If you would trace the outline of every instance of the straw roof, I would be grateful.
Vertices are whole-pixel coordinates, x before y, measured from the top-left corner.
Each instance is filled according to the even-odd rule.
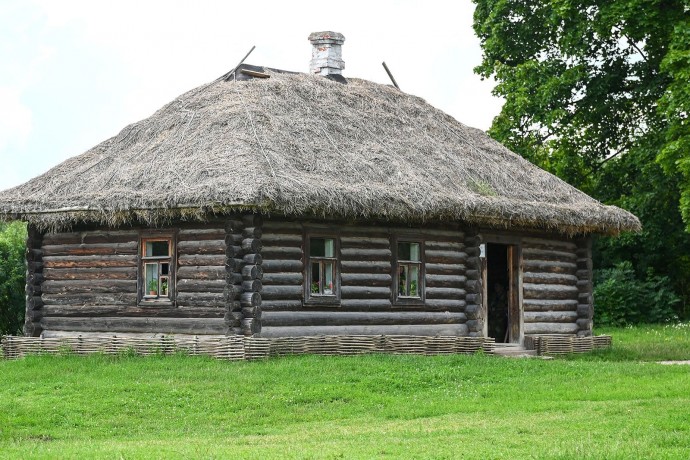
[[[46,229],[65,228],[82,221],[115,225],[139,220],[157,226],[176,218],[195,219],[239,209],[295,216],[387,220],[399,222],[458,221],[470,224],[506,228],[547,229],[570,234],[595,232],[612,234],[641,228],[637,217],[616,207],[604,205],[516,155],[479,130],[467,127],[419,98],[373,82],[349,78],[347,85],[314,75],[270,72],[270,78],[241,81],[214,81],[183,94],[146,119],[125,127],[119,134],[22,185],[0,193],[0,217],[21,218]]]

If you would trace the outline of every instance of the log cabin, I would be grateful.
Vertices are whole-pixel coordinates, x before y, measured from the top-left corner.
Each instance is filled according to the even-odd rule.
[[[276,337],[327,335],[404,335],[493,337],[497,342],[519,344],[527,337],[544,334],[591,335],[593,310],[591,236],[639,230],[639,220],[628,212],[599,202],[505,148],[482,131],[464,125],[419,98],[391,86],[343,76],[342,35],[331,31],[310,34],[313,49],[310,73],[297,73],[243,64],[222,77],[179,96],[150,117],[125,127],[119,134],[22,185],[0,193],[0,217],[28,221],[25,335],[50,337],[81,334],[177,334]]]

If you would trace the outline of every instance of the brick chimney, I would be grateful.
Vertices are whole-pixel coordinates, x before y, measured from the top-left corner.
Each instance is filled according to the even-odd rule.
[[[345,63],[342,59],[342,45],[346,38],[340,33],[328,31],[322,32],[314,32],[309,35],[309,40],[313,46],[310,67],[310,71],[315,74],[326,76],[333,75],[341,75],[342,71],[345,67]]]

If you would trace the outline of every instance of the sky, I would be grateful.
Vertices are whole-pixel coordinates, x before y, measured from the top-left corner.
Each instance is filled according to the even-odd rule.
[[[254,44],[256,48],[245,63],[307,73],[312,49],[307,37],[311,32],[333,30],[347,37],[343,46],[344,75],[390,84],[381,62],[385,61],[403,91],[423,98],[465,124],[486,130],[500,110],[503,101],[491,95],[494,82],[481,80],[472,70],[481,61],[481,48],[471,26],[474,7],[470,1],[379,1],[315,2],[295,0],[285,1],[162,1],[0,0],[0,190],[16,186],[117,134],[126,125],[141,120],[186,91],[213,80],[233,68]]]

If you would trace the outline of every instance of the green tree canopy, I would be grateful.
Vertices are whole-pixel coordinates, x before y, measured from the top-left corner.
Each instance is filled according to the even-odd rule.
[[[25,257],[26,225],[22,222],[14,222],[10,224],[0,222],[0,334],[20,334],[24,323],[25,307],[25,276],[26,270]]]

